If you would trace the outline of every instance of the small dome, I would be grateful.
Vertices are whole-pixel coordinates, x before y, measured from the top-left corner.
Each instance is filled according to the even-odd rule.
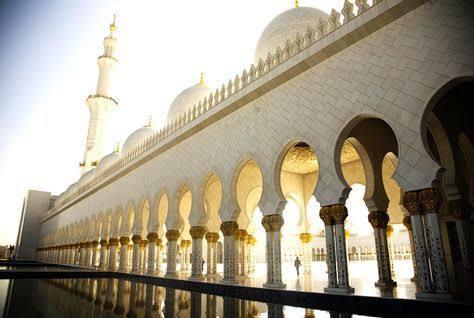
[[[326,13],[318,9],[310,7],[295,7],[284,12],[275,17],[266,27],[260,37],[257,46],[254,58],[254,64],[256,65],[260,58],[265,59],[269,52],[273,53],[279,45],[282,49],[283,48],[287,40],[293,41],[296,37],[297,33],[301,33],[302,37],[309,27],[315,28],[318,24],[320,18],[327,20],[328,16]]]
[[[196,105],[207,96],[208,97],[212,91],[201,79],[201,82],[193,86],[186,89],[179,94],[173,101],[168,111],[167,120],[169,122],[173,121],[179,116],[190,109],[195,105]]]
[[[155,130],[153,129],[149,126],[145,126],[137,130],[127,137],[127,138],[123,146],[122,153],[126,154],[135,148],[155,133]]]
[[[119,152],[115,151],[103,157],[99,162],[96,168],[97,173],[98,172],[101,172],[105,170],[121,159],[121,156]]]

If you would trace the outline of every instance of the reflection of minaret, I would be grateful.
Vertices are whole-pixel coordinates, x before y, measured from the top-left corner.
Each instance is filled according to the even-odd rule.
[[[104,40],[104,54],[98,58],[99,73],[96,93],[88,97],[86,102],[90,111],[90,115],[86,147],[83,160],[80,164],[81,173],[84,173],[96,166],[98,162],[102,157],[103,140],[105,131],[106,122],[109,112],[118,104],[111,96],[111,90],[112,78],[116,67],[117,61],[114,55],[115,47],[117,42],[115,36],[116,29],[115,18],[115,14],[113,22],[109,27],[110,33]]]

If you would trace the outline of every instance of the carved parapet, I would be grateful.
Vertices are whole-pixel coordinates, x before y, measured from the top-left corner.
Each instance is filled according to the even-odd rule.
[[[128,245],[130,242],[130,238],[125,236],[121,236],[123,237],[120,237],[119,241],[121,245]]]
[[[140,244],[140,243],[142,240],[141,236],[139,235],[133,235],[132,238],[132,242],[135,244]]]
[[[284,220],[281,214],[273,214],[271,215],[267,215],[262,218],[262,224],[266,232],[275,232],[280,231],[280,230],[284,223]]]
[[[190,228],[190,234],[193,240],[194,239],[203,239],[206,232],[206,231],[205,227],[201,226],[194,226]]]
[[[374,229],[380,228],[382,229],[386,229],[389,221],[389,216],[387,212],[383,211],[370,211],[368,215],[368,220]]]
[[[419,201],[418,192],[416,191],[409,191],[411,192],[406,192],[403,196],[403,205],[411,215],[422,215],[423,213],[423,209]]]
[[[403,219],[403,223],[405,227],[406,227],[408,231],[412,231],[411,219],[410,216],[405,216]]]
[[[238,226],[237,222],[233,221],[226,221],[228,222],[223,222],[220,227],[221,231],[222,231],[224,236],[230,236],[234,235],[238,228]]]
[[[456,200],[448,201],[448,212],[453,216],[455,220],[469,220],[471,212],[471,211],[467,202],[462,199],[458,199]]]
[[[335,204],[331,206],[330,211],[331,214],[333,218],[335,224],[344,224],[345,219],[347,218],[348,214],[346,206],[342,204]]]
[[[147,240],[151,243],[156,243],[158,239],[158,234],[154,232],[149,232],[147,236]],[[160,243],[161,245],[161,242]]]
[[[299,237],[302,243],[309,243],[311,242],[313,237],[311,233],[301,233]]]
[[[324,206],[320,208],[320,210],[319,215],[323,222],[324,222],[325,226],[330,226],[334,224],[334,220],[331,214],[330,210],[331,206]]]
[[[118,246],[119,244],[119,240],[116,238],[110,238],[109,241],[109,245],[112,246]]]
[[[439,212],[442,200],[440,192],[437,189],[433,188],[427,188],[429,189],[424,189],[419,192],[419,199],[424,210],[425,214],[437,213]]]
[[[206,233],[205,237],[208,243],[216,243],[219,239],[219,234],[217,233],[211,232],[207,232],[209,233]]]
[[[168,230],[166,233],[166,237],[168,241],[177,241],[180,235],[180,232],[177,230]]]

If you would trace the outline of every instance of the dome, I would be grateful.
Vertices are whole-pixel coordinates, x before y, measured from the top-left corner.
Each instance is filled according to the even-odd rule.
[[[186,89],[179,94],[173,101],[168,111],[167,120],[169,122],[173,121],[180,115],[192,108],[195,104],[196,105],[207,96],[208,97],[212,91],[201,79],[201,82],[193,86]]]
[[[79,188],[85,185],[91,181],[95,176],[95,171],[96,170],[92,169],[86,172],[82,175],[77,183]]]
[[[115,163],[119,161],[121,157],[120,153],[116,151],[113,152],[103,157],[99,162],[96,168],[96,171],[100,172],[105,170],[110,167]]]
[[[149,126],[145,126],[137,130],[127,137],[127,138],[123,146],[122,154],[126,154],[135,148],[155,133],[155,130],[153,129]]]
[[[254,64],[256,65],[260,58],[265,59],[269,52],[274,52],[279,45],[282,49],[283,48],[287,40],[293,41],[296,37],[297,33],[304,35],[308,28],[309,27],[315,28],[318,24],[320,18],[327,20],[328,16],[326,13],[318,9],[310,7],[295,7],[284,12],[275,17],[266,27],[260,37],[257,46],[254,58]]]

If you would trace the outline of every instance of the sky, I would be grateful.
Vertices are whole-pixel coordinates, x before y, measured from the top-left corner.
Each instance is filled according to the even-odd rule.
[[[117,142],[123,143],[128,135],[145,124],[151,114],[156,129],[164,125],[168,108],[172,101],[182,90],[197,83],[201,72],[205,73],[207,84],[212,87],[219,87],[251,64],[258,39],[265,26],[278,14],[294,6],[293,0],[199,0],[164,1],[152,0],[41,0],[0,0],[0,194],[3,201],[0,226],[0,245],[15,244],[21,211],[22,200],[29,188],[59,194],[80,177],[79,164],[83,157],[89,117],[89,112],[85,102],[87,96],[95,93],[98,72],[97,57],[103,53],[102,41],[107,34],[113,13],[118,13],[118,42],[117,55],[119,66],[117,71],[114,97],[120,103],[109,118],[105,143],[105,153],[111,152]],[[344,0],[300,0],[300,6],[316,7],[328,13],[334,8],[341,10]]]

